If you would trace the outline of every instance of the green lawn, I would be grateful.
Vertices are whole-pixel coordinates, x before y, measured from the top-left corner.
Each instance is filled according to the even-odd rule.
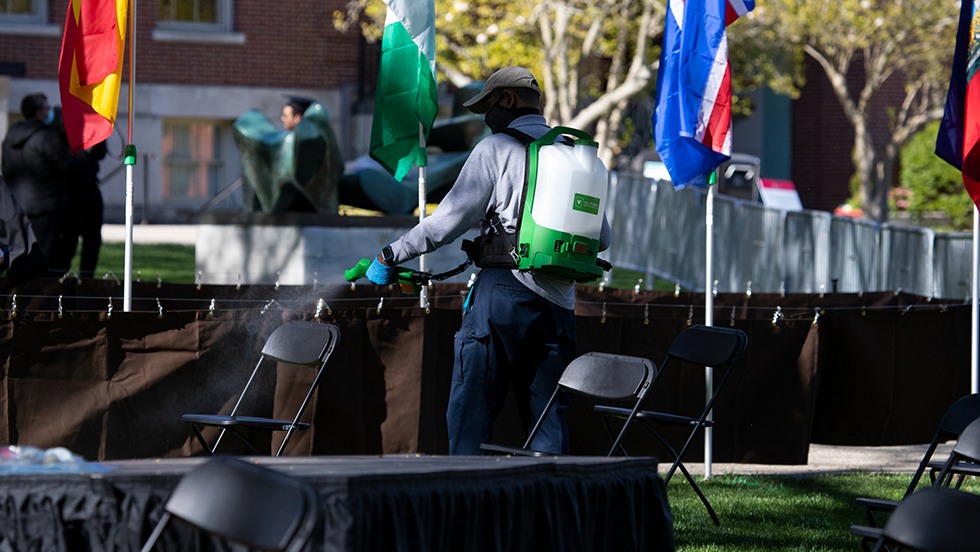
[[[132,258],[133,277],[136,278],[139,270],[139,278],[145,281],[155,281],[158,277],[165,283],[195,283],[195,247],[191,245],[169,244],[134,244]],[[124,242],[106,242],[102,245],[94,277],[100,279],[110,272],[118,279],[122,280],[124,273]],[[77,275],[79,259],[77,255],[73,261],[72,269]]]
[[[724,475],[698,482],[720,517],[721,527],[714,526],[700,501],[685,480],[679,474],[668,484],[668,492],[674,517],[677,552],[846,551],[860,550],[860,539],[850,534],[849,526],[865,524],[865,511],[855,504],[855,498],[860,496],[899,499],[910,481],[910,474],[854,474],[795,476],[752,476]],[[976,481],[968,481],[964,488],[973,492],[980,490]]]

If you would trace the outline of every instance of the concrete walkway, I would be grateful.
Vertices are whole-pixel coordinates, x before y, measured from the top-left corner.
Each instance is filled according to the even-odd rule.
[[[133,224],[133,243],[167,243],[187,245],[195,245],[197,237],[197,225],[185,225]],[[121,224],[103,224],[102,229],[102,237],[104,242],[124,242],[126,237],[126,226]]]
[[[910,473],[914,472],[927,448],[928,444],[901,446],[866,447],[838,446],[810,444],[807,465],[782,465],[719,463],[712,463],[712,475],[739,474],[745,475],[758,474],[801,475],[831,474],[865,472],[894,473]],[[934,458],[945,459],[949,454],[953,444],[942,444],[937,450]],[[691,473],[704,474],[704,464],[701,463],[685,463]]]

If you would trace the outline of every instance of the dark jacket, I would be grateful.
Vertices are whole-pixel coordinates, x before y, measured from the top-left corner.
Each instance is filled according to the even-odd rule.
[[[0,278],[0,289],[10,286],[14,286],[44,272],[44,262],[36,245],[37,241],[28,219],[4,182],[0,177],[0,248],[3,252],[3,258],[0,262],[0,276],[5,274],[6,278]]]
[[[16,123],[10,127],[2,146],[2,166],[0,170],[14,196],[28,216],[53,213],[65,209],[68,204],[68,190],[65,174],[70,162],[70,153],[56,131],[42,122],[34,119]]]

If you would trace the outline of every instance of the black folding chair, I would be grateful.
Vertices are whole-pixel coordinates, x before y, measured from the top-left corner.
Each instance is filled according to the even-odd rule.
[[[980,417],[980,394],[971,394],[960,398],[947,409],[940,421],[932,439],[927,448],[902,497],[908,497],[919,485],[927,468],[937,473],[946,465],[945,461],[934,458],[938,445],[958,438],[969,424]],[[893,511],[899,502],[895,500],[865,497],[859,497],[856,501],[858,505],[865,506],[869,526],[852,526],[852,531],[858,534],[862,527],[873,528],[880,526],[875,516]],[[955,464],[949,468],[955,473],[970,469],[966,464],[958,469]],[[874,539],[879,531],[866,531],[866,537]]]
[[[608,452],[607,457],[615,451],[643,402],[649,389],[659,372],[655,364],[648,359],[637,357],[596,352],[589,352],[578,357],[567,366],[541,415],[534,425],[522,447],[508,447],[487,443],[481,444],[481,449],[494,453],[528,456],[544,456],[552,454],[533,450],[530,447],[544,420],[554,406],[560,393],[567,391],[597,400],[632,401],[630,407],[623,409],[627,412],[626,419]]]
[[[635,414],[636,420],[650,431],[658,442],[664,446],[674,461],[664,477],[665,484],[669,482],[676,470],[680,470],[697,494],[716,525],[720,524],[717,514],[683,463],[683,457],[698,433],[715,424],[711,416],[715,402],[731,376],[747,346],[747,336],[742,330],[730,328],[696,325],[681,332],[669,346],[666,358],[661,364],[662,372],[683,367],[703,371],[707,366],[720,373],[720,377],[714,378],[711,395],[699,413],[676,413],[643,409]],[[687,435],[681,447],[676,449],[656,428],[667,425],[687,428]],[[627,414],[621,407],[599,405],[594,409],[603,414],[606,421],[612,418],[621,418]]]
[[[977,549],[980,538],[980,496],[952,489],[933,486],[913,493],[903,499],[892,513],[874,544],[873,551],[910,549],[922,552],[961,552]]]
[[[175,518],[209,534],[254,549],[297,552],[305,547],[317,521],[320,510],[318,495],[310,485],[303,481],[280,472],[231,457],[216,457],[192,471],[182,478],[164,506],[164,513],[142,548],[142,552],[150,552],[167,526]]]
[[[234,436],[256,455],[262,454],[251,443],[243,431],[257,430],[286,432],[275,456],[281,455],[294,431],[308,429],[311,423],[299,422],[319,383],[323,372],[339,338],[339,330],[336,325],[296,321],[291,321],[283,324],[269,336],[252,373],[230,413],[226,415],[196,414],[183,414],[180,419],[188,424],[203,448],[214,456],[226,432]],[[238,411],[261,368],[266,364],[273,370],[278,362],[315,367],[316,373],[308,390],[292,420],[239,415]],[[216,427],[222,429],[213,445],[209,445],[202,432],[203,427]]]
[[[956,475],[980,475],[980,435],[980,417],[969,424],[960,435],[943,467],[936,478],[936,485],[943,486],[951,486]]]

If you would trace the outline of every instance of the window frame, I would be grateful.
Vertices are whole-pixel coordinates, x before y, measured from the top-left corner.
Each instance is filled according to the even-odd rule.
[[[4,24],[19,25],[43,25],[48,23],[48,0],[29,0],[33,11],[29,14],[12,14],[5,12],[0,12],[0,23]]]
[[[215,12],[216,22],[212,23],[198,22],[175,21],[166,19],[160,19],[157,13],[156,27],[160,30],[177,32],[182,33],[231,33],[233,30],[233,0],[215,0],[216,4]]]
[[[213,198],[221,189],[228,170],[228,160],[222,154],[225,140],[229,138],[225,130],[225,122],[220,120],[206,119],[164,118],[161,127],[161,140],[165,142],[168,125],[207,126],[213,128],[212,141],[213,156],[209,159],[200,159],[177,157],[166,155],[161,150],[160,163],[161,176],[159,193],[161,204],[176,207],[195,207]],[[176,172],[180,172],[195,167],[204,169],[204,174],[209,175],[214,171],[214,182],[209,177],[205,183],[205,196],[187,196],[164,195],[164,190],[173,191],[174,183],[168,179]],[[190,150],[195,150],[194,144],[188,144]]]

